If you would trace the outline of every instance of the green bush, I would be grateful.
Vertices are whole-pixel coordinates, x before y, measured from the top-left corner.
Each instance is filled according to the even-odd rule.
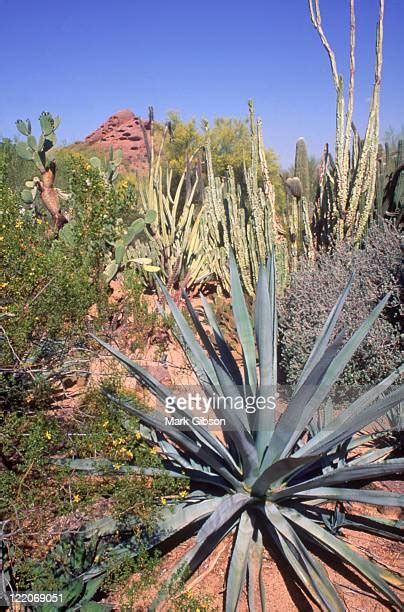
[[[396,366],[401,363],[398,323],[399,285],[399,275],[401,256],[399,234],[390,224],[372,225],[361,250],[353,250],[347,241],[340,242],[332,253],[320,254],[313,268],[308,268],[306,262],[302,262],[298,271],[292,275],[291,282],[280,304],[281,354],[281,364],[288,384],[295,384],[317,336],[339,294],[344,287],[351,271],[355,269],[355,279],[336,333],[344,329],[348,338],[377,303],[389,290],[394,293],[387,309],[388,314],[378,320],[358,350],[341,378],[343,384],[355,383],[365,385],[378,382]]]

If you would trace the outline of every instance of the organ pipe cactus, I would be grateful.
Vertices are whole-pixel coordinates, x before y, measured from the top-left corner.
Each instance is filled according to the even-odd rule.
[[[253,103],[249,101],[251,145],[250,165],[244,167],[245,193],[235,180],[233,169],[229,166],[224,180],[214,175],[208,126],[205,124],[206,137],[205,146],[207,185],[204,191],[204,207],[201,225],[201,233],[203,248],[208,254],[209,266],[227,293],[230,287],[230,278],[227,266],[227,255],[229,248],[233,249],[239,266],[243,287],[250,296],[254,295],[260,264],[267,259],[272,250],[276,248],[278,268],[284,285],[288,270],[287,247],[285,232],[277,216],[275,208],[275,192],[269,176],[263,142],[261,121],[255,121]]]
[[[149,438],[159,449],[168,475],[190,479],[191,489],[184,501],[163,509],[152,546],[188,533],[196,536],[195,541],[175,566],[157,602],[168,595],[175,579],[187,579],[228,534],[233,540],[226,581],[225,611],[237,611],[244,584],[247,578],[249,608],[254,609],[256,592],[262,601],[258,609],[265,609],[265,589],[262,577],[264,547],[277,549],[290,573],[322,610],[346,610],[342,598],[317,557],[324,551],[351,567],[380,592],[397,610],[402,608],[395,588],[403,588],[403,580],[396,572],[370,560],[352,547],[340,533],[340,528],[367,531],[382,538],[400,539],[400,521],[388,520],[370,512],[364,517],[351,507],[349,515],[345,514],[344,504],[354,502],[369,506],[403,507],[403,495],[364,486],[371,481],[384,480],[404,471],[403,458],[393,458],[391,441],[384,442],[385,432],[362,434],[365,427],[398,406],[403,399],[403,387],[390,388],[402,374],[403,368],[395,371],[375,387],[368,390],[341,410],[321,421],[315,417],[327,401],[332,387],[389,300],[388,293],[347,342],[340,334],[334,339],[334,331],[352,283],[352,277],[326,320],[292,395],[278,418],[267,399],[276,399],[277,371],[277,326],[274,258],[260,268],[256,295],[254,327],[249,317],[234,256],[230,261],[231,292],[235,323],[243,353],[243,368],[237,364],[208,303],[203,300],[206,318],[211,326],[212,336],[208,335],[190,301],[186,298],[189,314],[201,343],[163,285],[159,283],[182,337],[182,344],[200,382],[201,393],[209,402],[221,428],[219,435],[193,418],[192,407],[186,412],[176,393],[162,384],[141,367],[110,345],[98,340],[142,384],[165,406],[170,405],[172,421],[159,412],[143,411],[133,400],[105,393],[116,405],[137,417],[150,432]],[[87,471],[112,470],[107,461],[65,460],[70,467]],[[116,521],[99,523],[104,532],[117,530]],[[380,440],[378,449],[361,450],[372,438]],[[135,472],[141,468],[127,465],[124,472]],[[223,404],[224,397],[233,399],[233,404]],[[93,568],[92,576],[104,570]]]
[[[48,112],[42,112],[39,118],[41,133],[38,141],[32,133],[31,123],[29,119],[25,121],[17,120],[16,125],[19,132],[26,137],[26,141],[17,141],[16,146],[16,152],[23,159],[32,161],[40,173],[40,177],[35,177],[26,183],[26,187],[21,194],[24,203],[29,204],[33,202],[38,192],[44,205],[51,217],[51,227],[54,232],[58,233],[67,220],[60,207],[60,200],[69,198],[68,194],[63,193],[55,186],[56,166],[55,160],[51,157],[50,152],[56,143],[56,130],[60,123],[60,117],[54,117]]]

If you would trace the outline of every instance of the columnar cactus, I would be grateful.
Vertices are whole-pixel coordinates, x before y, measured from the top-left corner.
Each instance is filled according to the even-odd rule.
[[[332,76],[336,92],[336,125],[335,162],[326,170],[327,191],[331,197],[327,207],[333,219],[331,228],[333,232],[331,240],[347,238],[359,243],[367,225],[373,209],[376,189],[380,98],[380,90],[382,63],[384,0],[379,0],[379,16],[376,35],[376,49],[375,76],[365,136],[363,141],[359,141],[353,122],[355,63],[355,44],[356,32],[354,2],[350,2],[350,73],[347,103],[345,99],[343,77],[339,74],[335,55],[325,34],[322,25],[319,0],[309,0],[309,9],[312,22],[329,57]],[[349,148],[353,133],[353,147]]]
[[[255,294],[255,288],[261,263],[266,261],[271,252],[275,249],[277,260],[279,277],[284,284],[288,269],[287,262],[287,245],[284,231],[275,213],[275,192],[269,176],[263,143],[261,122],[255,120],[253,105],[249,102],[251,146],[250,166],[244,168],[245,192],[236,184],[233,169],[228,166],[226,179],[214,177],[208,125],[205,124],[206,137],[205,144],[207,183],[204,192],[204,206],[201,226],[202,248],[208,254],[209,268],[222,285],[225,291],[229,291],[230,283],[227,261],[229,248],[235,253],[245,291],[251,296]]]
[[[60,123],[60,117],[54,117],[48,112],[42,112],[39,119],[41,132],[38,142],[32,132],[31,123],[29,119],[25,121],[17,120],[16,125],[19,132],[26,137],[26,142],[20,141],[16,143],[16,152],[23,159],[32,161],[41,174],[40,178],[36,177],[26,182],[26,188],[20,193],[25,204],[32,204],[38,192],[44,205],[51,216],[51,224],[52,230],[58,233],[67,220],[60,207],[60,200],[70,197],[55,186],[56,163],[49,153],[56,142],[56,130]]]
[[[299,178],[301,183],[302,189],[302,196],[309,202],[310,196],[310,184],[309,163],[307,149],[305,141],[303,137],[300,137],[296,143],[295,160],[295,166],[294,175]]]

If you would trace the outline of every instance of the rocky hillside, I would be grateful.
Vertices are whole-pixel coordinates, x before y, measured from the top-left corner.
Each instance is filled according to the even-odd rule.
[[[84,141],[73,145],[73,148],[82,152],[86,150],[96,151],[106,154],[111,146],[115,149],[122,149],[124,164],[127,170],[143,174],[147,172],[148,164],[145,137],[150,128],[148,122],[135,115],[132,111],[126,109],[118,112],[111,116],[105,121],[94,131],[86,137]]]

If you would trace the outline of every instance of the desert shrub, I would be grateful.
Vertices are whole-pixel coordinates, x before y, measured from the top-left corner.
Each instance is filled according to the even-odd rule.
[[[383,296],[390,290],[393,294],[385,315],[378,320],[356,353],[351,363],[344,371],[342,383],[348,384],[355,383],[364,385],[378,382],[401,362],[400,353],[400,341],[398,327],[399,275],[401,255],[399,235],[391,225],[385,223],[378,225],[373,225],[361,249],[356,251],[346,242],[340,242],[332,253],[324,253],[319,256],[314,267],[310,269],[305,262],[301,262],[299,269],[292,277],[291,282],[280,304],[281,354],[281,364],[288,384],[295,383],[329,312],[343,289],[352,270],[356,271],[352,289],[346,303],[337,333],[344,329],[348,338]]]
[[[109,187],[100,173],[78,154],[67,154],[64,165],[68,174],[71,197],[69,204],[72,220],[69,240],[49,238],[47,220],[40,208],[38,212],[23,207],[18,193],[9,186],[14,184],[10,177],[10,157],[2,154],[0,183],[0,245],[4,253],[4,264],[0,287],[0,304],[8,340],[2,343],[0,350],[2,364],[14,364],[17,356],[25,361],[46,340],[48,349],[52,340],[64,340],[82,335],[87,328],[87,313],[90,306],[97,303],[101,323],[102,314],[106,314],[108,288],[102,273],[109,244],[123,231],[121,226],[136,218],[132,203],[136,200],[132,188],[122,181],[116,188]]]

